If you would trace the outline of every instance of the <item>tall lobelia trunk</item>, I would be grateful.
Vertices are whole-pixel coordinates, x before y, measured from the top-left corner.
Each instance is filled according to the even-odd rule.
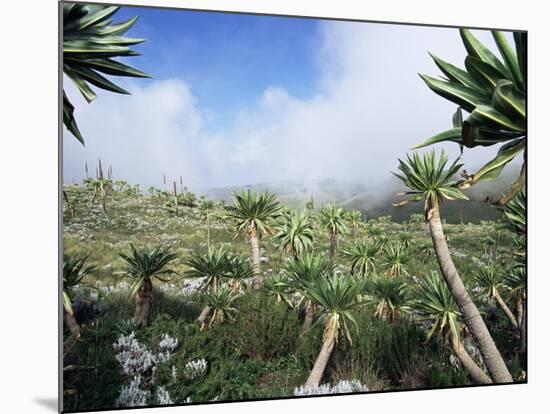
[[[206,305],[201,312],[197,319],[197,323],[198,321],[201,326],[201,330],[204,327],[206,319],[211,310],[211,307],[207,305]]]
[[[388,314],[389,310],[388,308],[388,304],[385,300],[384,302],[380,313],[380,319],[385,321],[388,320]]]
[[[468,371],[470,375],[475,382],[479,384],[492,384],[493,382],[489,376],[482,370],[470,356],[465,349],[461,340],[458,338],[452,337],[451,342],[452,348],[455,354],[462,364]]]
[[[318,386],[321,380],[335,344],[335,335],[329,334],[323,341],[322,347],[320,351],[310,374],[305,384],[305,387],[314,386]],[[330,322],[330,319],[327,323],[327,327]]]
[[[210,244],[210,214],[208,211],[206,216],[207,226],[207,245],[209,248]]]
[[[80,336],[80,326],[76,320],[75,316],[65,310],[64,311],[64,317],[67,327],[71,333],[73,335],[77,337]]]
[[[307,300],[306,304],[305,319],[304,317],[303,327],[303,331],[304,333],[308,331],[311,327],[313,323],[314,315],[314,305],[311,300]]]
[[[250,228],[250,237],[251,247],[252,261],[252,265],[254,276],[252,283],[252,289],[258,289],[261,285],[260,259],[259,236],[258,230],[255,223],[251,223]]]
[[[517,312],[518,318],[517,318],[519,330],[520,338],[520,346],[519,351],[522,355],[527,351],[526,337],[527,339],[526,332],[526,299],[523,297],[519,297],[517,304]]]
[[[443,230],[439,210],[439,205],[434,205],[427,215],[427,216],[436,255],[440,268],[442,274],[448,287],[461,311],[466,325],[481,353],[484,362],[494,382],[499,383],[509,383],[514,381],[485,324],[478,309],[471,299],[450,255],[448,247]]]
[[[514,315],[502,298],[499,293],[500,292],[496,291],[494,296],[496,301],[506,315],[510,321],[510,322],[515,329],[519,329],[518,323]]]
[[[147,326],[149,322],[149,318],[152,305],[153,296],[152,287],[152,282],[150,278],[145,278],[143,284],[141,288],[138,292],[136,299],[136,306],[135,311],[134,318],[136,322],[139,326]]]
[[[329,258],[331,258],[332,259],[335,255],[338,239],[337,241],[337,235],[335,232],[331,232],[330,236],[329,253]]]
[[[106,194],[104,184],[104,178],[101,160],[99,158],[99,177],[100,191],[102,206],[103,212],[106,213]]]
[[[179,216],[178,203],[177,190],[176,185],[176,181],[173,181],[173,192],[174,198],[175,212],[176,216]]]

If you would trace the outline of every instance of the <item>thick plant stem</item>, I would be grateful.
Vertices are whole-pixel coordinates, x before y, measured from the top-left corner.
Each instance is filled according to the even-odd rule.
[[[304,333],[308,331],[311,327],[313,323],[314,315],[314,306],[310,299],[308,300],[306,304],[306,309],[305,316],[303,324],[303,331]]]
[[[335,255],[337,244],[337,234],[333,232],[331,232],[330,237],[329,254],[329,258],[332,259]]]
[[[479,384],[492,384],[493,382],[489,376],[480,368],[470,356],[465,349],[461,340],[457,338],[452,338],[451,343],[452,347],[455,354],[462,364],[468,371],[470,375],[475,382]]]
[[[433,243],[441,272],[449,289],[461,311],[466,325],[481,353],[484,362],[494,382],[499,383],[509,383],[514,381],[485,324],[478,309],[470,297],[466,288],[452,260],[443,230],[439,212],[439,205],[432,205],[427,215]]]
[[[519,176],[516,180],[512,185],[509,192],[493,203],[494,205],[501,206],[506,205],[510,201],[522,190],[525,185],[526,179],[526,160],[525,162],[526,153],[524,149],[524,162],[522,165],[521,171]]]
[[[207,215],[207,246],[210,247],[210,216],[208,212]]]
[[[314,386],[318,386],[321,380],[331,355],[335,343],[335,339],[333,335],[331,335],[324,340],[323,344],[315,363],[313,368],[305,384],[305,387]]]
[[[252,289],[258,289],[261,285],[260,257],[259,240],[259,236],[257,228],[254,222],[250,227],[250,237],[251,247],[252,261],[252,265],[254,276],[252,283]]]
[[[149,315],[151,310],[153,297],[152,290],[152,282],[150,278],[145,278],[142,286],[137,295],[136,300],[136,307],[134,317],[136,323],[140,326],[147,326],[149,322]]]
[[[518,301],[517,307],[518,315],[518,319],[520,338],[520,346],[519,350],[520,354],[525,354],[527,348],[526,337],[527,339],[526,330],[526,302],[525,298],[520,297]]]
[[[494,296],[496,301],[499,305],[510,321],[510,322],[515,329],[518,329],[518,323],[515,317],[509,308],[500,295],[497,290]]]
[[[80,336],[80,326],[76,320],[74,314],[71,314],[64,310],[64,316],[65,322],[68,328],[72,335],[76,336]]]
[[[211,310],[211,307],[207,305],[206,305],[201,312],[197,319],[198,322],[202,325],[205,321],[207,317]]]

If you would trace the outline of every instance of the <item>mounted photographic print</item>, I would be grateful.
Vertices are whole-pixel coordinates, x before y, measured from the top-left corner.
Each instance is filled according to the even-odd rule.
[[[527,382],[526,173],[527,34],[523,31],[481,29],[150,7],[64,2],[60,3],[60,201],[62,208],[60,274],[60,393],[64,412],[244,401],[358,393],[371,393]]]

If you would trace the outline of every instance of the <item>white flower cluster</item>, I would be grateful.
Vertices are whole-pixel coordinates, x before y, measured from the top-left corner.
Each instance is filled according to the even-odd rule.
[[[164,334],[159,344],[159,352],[157,356],[158,362],[167,362],[171,358],[173,351],[177,348],[178,344],[178,340],[169,336],[168,334]]]
[[[342,380],[333,386],[329,384],[325,384],[309,386],[307,387],[303,386],[294,389],[294,395],[297,396],[320,395],[335,394],[351,393],[356,392],[368,392],[368,387],[357,380]]]
[[[185,366],[184,370],[184,374],[185,378],[189,379],[189,380],[197,378],[203,375],[207,368],[207,361],[204,359],[199,359],[197,360],[189,361]]]
[[[170,360],[173,352],[178,347],[178,341],[167,334],[163,335],[158,347],[159,353],[154,353],[138,341],[135,337],[135,332],[132,332],[128,335],[120,335],[117,342],[112,345],[116,353],[115,358],[120,364],[122,373],[127,376],[132,378],[130,384],[122,386],[120,393],[114,404],[118,407],[131,407],[147,405],[147,401],[151,398],[151,392],[155,384],[155,373],[158,365],[166,362]],[[164,405],[173,404],[167,390],[163,387],[159,386],[156,391],[156,398],[159,404]],[[175,367],[172,367],[172,376],[175,377]]]
[[[134,407],[143,406],[147,405],[147,401],[151,395],[150,391],[141,388],[141,383],[142,379],[140,375],[135,375],[133,379],[129,385],[122,386],[120,393],[118,397],[115,402],[115,407]]]
[[[157,386],[156,397],[157,401],[159,405],[169,405],[174,404],[174,403],[170,396],[168,392],[164,387],[160,386],[158,388]]]
[[[128,376],[133,376],[137,374],[144,374],[149,373],[157,363],[157,357],[135,338],[135,332],[131,332],[130,336],[120,335],[117,342],[112,345],[116,353],[115,358],[121,366],[121,369],[124,374]]]

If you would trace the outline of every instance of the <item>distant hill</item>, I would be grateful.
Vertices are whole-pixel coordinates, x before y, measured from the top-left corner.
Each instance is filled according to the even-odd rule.
[[[241,190],[252,189],[260,192],[267,191],[277,194],[280,202],[285,205],[292,208],[299,208],[304,207],[305,203],[313,196],[315,206],[319,206],[329,202],[342,203],[356,195],[365,193],[370,189],[366,184],[351,181],[334,179],[328,179],[319,181],[312,183],[302,183],[295,181],[286,181],[274,183],[264,183],[252,185],[221,187],[209,189],[202,191],[204,195],[215,200],[223,200],[230,202],[235,191]]]
[[[332,202],[347,209],[356,209],[361,211],[369,217],[374,218],[385,215],[391,215],[393,220],[397,222],[408,220],[412,213],[421,213],[423,209],[423,203],[410,204],[402,207],[395,207],[391,204],[403,199],[396,193],[406,190],[397,178],[391,175],[384,181],[375,185],[344,180],[331,179],[308,184],[290,181],[241,186],[223,187],[206,190],[202,192],[205,196],[217,200],[224,200],[229,203],[232,199],[233,192],[242,189],[254,189],[261,192],[268,191],[277,194],[280,202],[285,205],[292,208],[303,208],[312,195],[316,209],[327,203]],[[501,217],[501,212],[485,201],[487,197],[494,199],[509,189],[511,184],[519,174],[519,166],[513,165],[507,167],[497,179],[481,182],[464,192],[471,201],[456,201],[443,203],[442,209],[445,218],[449,223],[468,222],[477,223],[481,220],[493,220]]]
[[[445,217],[449,223],[468,222],[476,223],[482,220],[493,220],[501,217],[501,213],[489,203],[486,202],[487,198],[494,199],[509,190],[511,183],[519,176],[520,166],[509,166],[498,179],[483,181],[463,192],[471,201],[455,201],[443,203],[442,210]],[[423,207],[422,203],[409,204],[401,207],[395,207],[391,204],[403,200],[396,194],[406,189],[397,177],[391,176],[386,181],[367,192],[356,195],[340,204],[347,209],[356,209],[362,211],[370,217],[378,217],[384,215],[391,215],[394,221],[400,222],[409,218],[411,214],[422,212]]]

